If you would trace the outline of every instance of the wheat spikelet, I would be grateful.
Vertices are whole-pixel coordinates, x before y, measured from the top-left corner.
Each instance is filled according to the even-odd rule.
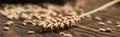
[[[43,21],[39,22],[38,26],[42,27],[43,28],[43,32],[44,31],[48,30],[53,31],[57,29],[57,30],[64,29],[66,27],[71,27],[77,23],[75,22],[78,22],[80,20],[78,16],[67,16],[65,17],[58,17],[50,19],[47,19]]]

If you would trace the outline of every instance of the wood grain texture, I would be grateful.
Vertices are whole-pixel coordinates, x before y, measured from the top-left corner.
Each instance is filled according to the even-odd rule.
[[[119,21],[120,21],[120,5],[119,4],[120,3],[116,4],[115,5],[108,8],[104,10],[97,13],[95,13],[91,15],[92,17],[92,19],[88,19],[88,18],[83,19],[79,24],[78,22],[78,27],[73,27],[69,29],[59,31],[59,32],[63,32],[67,33],[72,34],[73,37],[120,37],[120,28],[117,28],[116,26],[116,22]],[[15,23],[15,25],[9,26],[10,30],[10,31],[5,32],[4,30],[3,32],[3,27],[4,27],[3,23],[9,20],[10,19],[8,19],[4,16],[1,14],[0,15],[0,37],[65,37],[61,35],[57,32],[48,32],[38,33],[40,32],[36,30],[38,29],[35,29],[36,33],[34,34],[27,34],[27,30],[28,31],[31,29],[24,28],[24,27],[20,25],[21,20],[13,20]],[[95,0],[97,1],[93,0],[91,1],[89,1],[87,5],[86,11],[89,11],[98,7],[110,1],[111,0],[105,0],[107,1],[99,0],[100,1]],[[108,24],[104,26],[102,25],[100,25],[97,23],[101,21],[97,21],[93,19],[95,16],[98,16],[102,18],[102,22],[107,22],[105,21],[110,20],[114,23],[111,24]],[[102,28],[103,27],[110,27],[112,30],[112,32],[101,32],[97,29],[99,28]],[[33,29],[36,27],[32,27]]]

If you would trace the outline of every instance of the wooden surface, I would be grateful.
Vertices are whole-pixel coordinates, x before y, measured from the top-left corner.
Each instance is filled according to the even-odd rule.
[[[120,28],[117,28],[116,26],[116,22],[119,21],[120,21],[120,7],[119,3],[117,4],[115,4],[115,5],[108,8],[104,10],[97,13],[95,13],[91,15],[92,17],[92,19],[90,19],[86,18],[82,20],[79,24],[76,24],[80,27],[73,27],[69,29],[60,31],[58,32],[63,32],[71,34],[73,37],[120,37]],[[3,23],[9,20],[10,19],[8,19],[4,16],[0,14],[0,37],[64,37],[57,32],[48,32],[40,33],[36,32],[35,34],[27,34],[27,32],[29,29],[22,28],[22,26],[18,25],[21,23],[18,23],[22,21],[19,20],[13,20],[16,22],[15,25],[9,26],[10,30],[10,31],[5,32],[7,31],[3,31],[3,27],[4,27]],[[111,0],[102,1],[104,0],[101,0],[97,1],[89,1],[87,6],[86,11],[89,11],[98,7],[110,1]],[[104,27],[108,27],[112,29],[112,32],[101,32],[97,29],[102,28]],[[108,24],[104,26],[103,25],[99,25],[98,22],[107,22],[105,21],[110,20],[114,23],[110,24]],[[102,21],[97,21],[93,19],[95,16],[98,16],[102,18]]]

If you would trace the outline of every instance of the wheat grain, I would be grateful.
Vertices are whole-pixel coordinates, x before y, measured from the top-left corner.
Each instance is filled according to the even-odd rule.
[[[112,29],[108,27],[106,28],[106,32],[112,32]]]
[[[26,24],[36,25],[37,24],[30,20],[24,20],[23,24],[27,23]]]
[[[116,25],[116,27],[120,28],[120,25]]]
[[[32,34],[36,32],[33,31],[27,31],[28,34]]]
[[[67,34],[63,32],[59,32],[59,34],[64,36],[65,37],[72,37],[72,35],[71,34]]]
[[[104,32],[105,32],[105,29],[103,28],[99,28],[99,31]]]
[[[94,19],[98,21],[101,21],[102,20],[101,17],[97,16],[94,18]]]
[[[117,20],[117,24],[120,25],[120,22],[118,21]]]
[[[9,31],[9,27],[4,27],[4,31]]]
[[[60,35],[64,35],[66,33],[62,32],[59,32]]]
[[[106,23],[112,24],[113,22],[111,20],[107,20]]]
[[[106,28],[99,28],[99,31],[104,32],[111,32],[112,30],[112,29],[108,27]]]
[[[117,25],[115,26],[119,28],[120,26],[120,22],[118,20],[117,23],[116,22]]]
[[[98,22],[99,25],[108,25],[106,23],[102,22]]]
[[[9,26],[13,24],[15,22],[11,21],[7,21],[5,24],[4,22],[5,26]]]
[[[63,36],[68,37],[72,37],[72,35],[70,34],[66,34]]]
[[[21,25],[23,26],[25,26],[28,25],[24,22],[23,21]]]

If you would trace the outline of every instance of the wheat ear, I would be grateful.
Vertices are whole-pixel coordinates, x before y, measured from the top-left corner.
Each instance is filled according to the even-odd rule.
[[[120,0],[116,0],[112,1],[96,9],[81,15],[77,16],[72,16],[60,17],[56,17],[52,19],[50,19],[40,22],[41,23],[37,25],[43,28],[42,32],[43,31],[48,31],[46,30],[53,31],[63,29],[67,27],[71,27],[75,25],[76,23],[80,21],[80,18],[85,16],[88,15],[92,14],[96,12],[104,9],[110,6],[111,6],[116,3],[120,1]]]

